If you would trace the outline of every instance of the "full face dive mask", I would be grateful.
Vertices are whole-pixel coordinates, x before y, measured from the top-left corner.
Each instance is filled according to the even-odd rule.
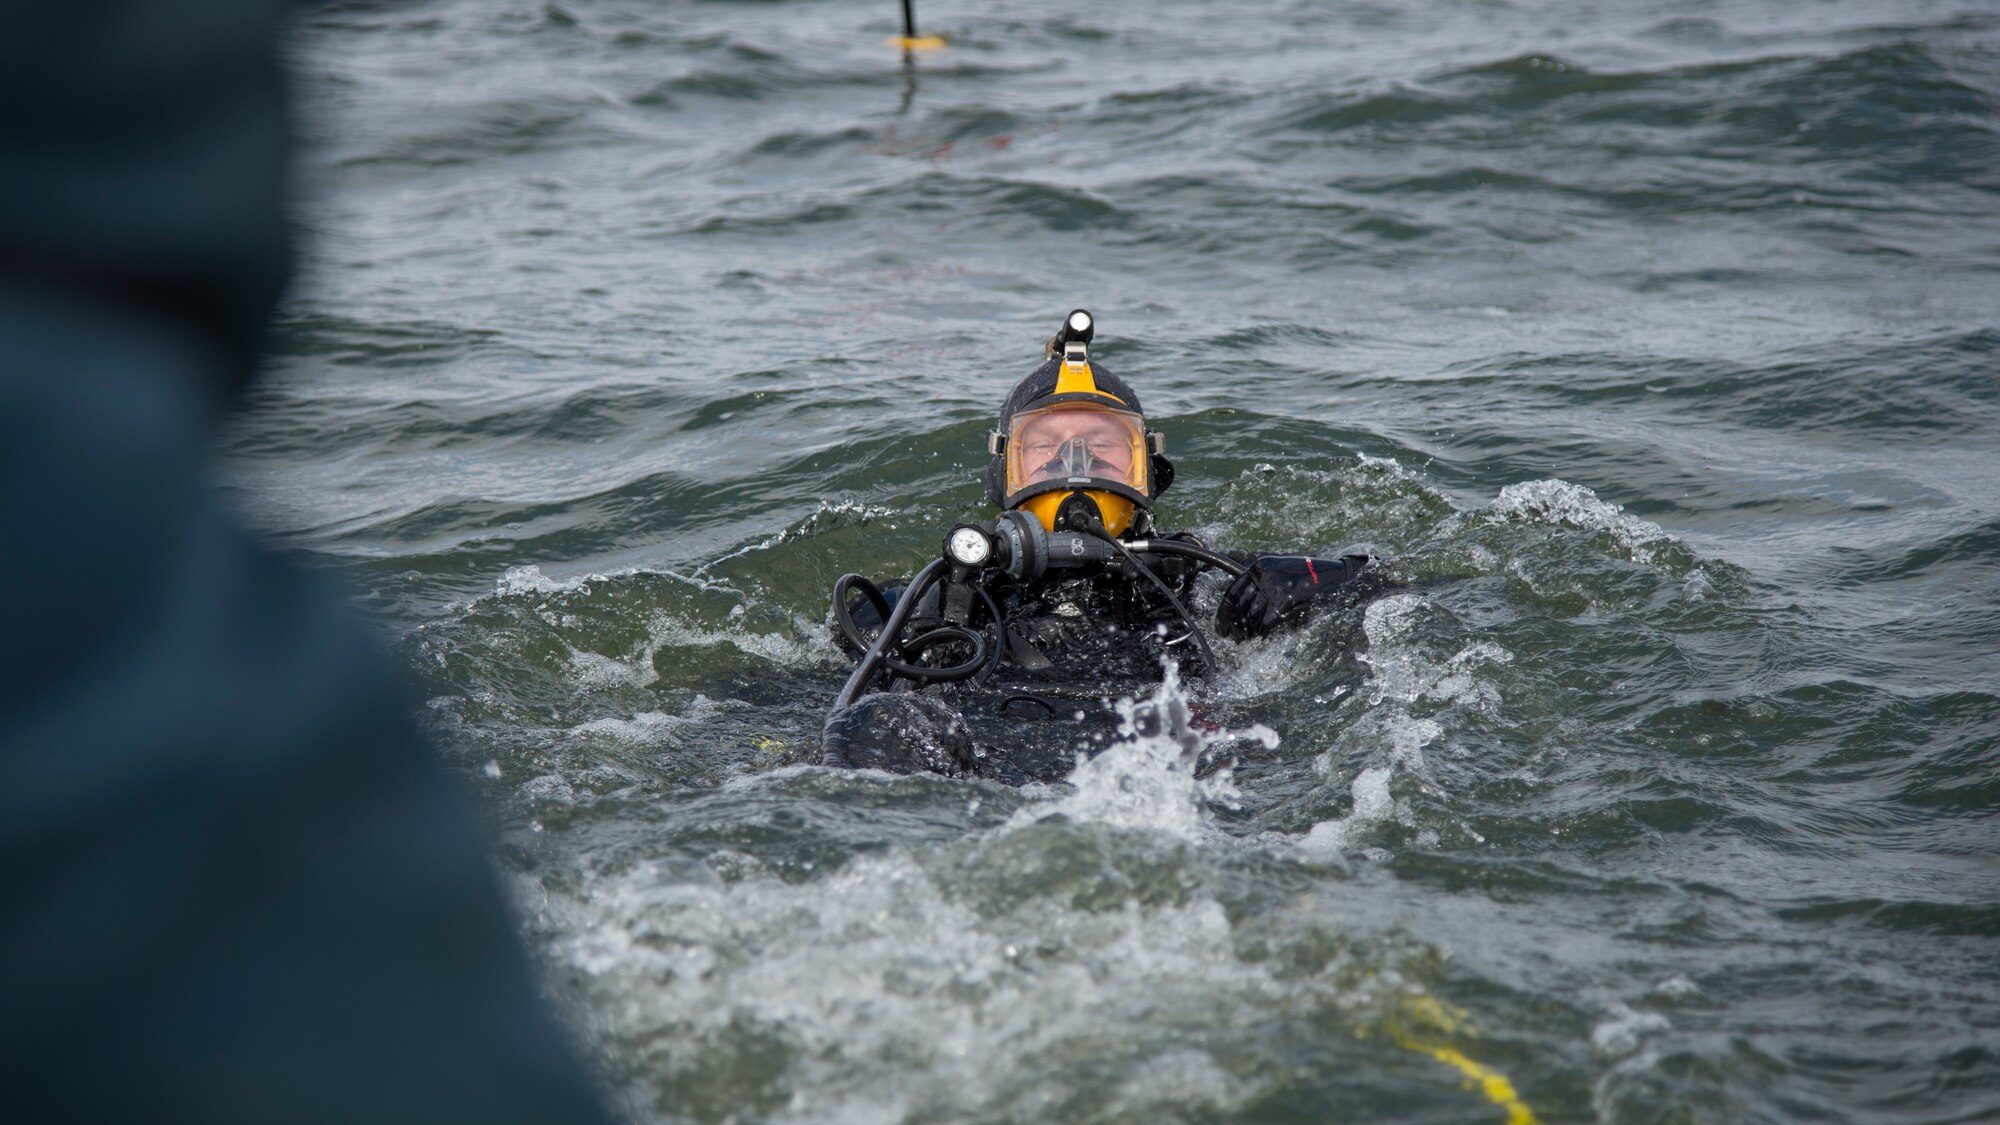
[[[1003,508],[1027,510],[1049,531],[1062,529],[1066,520],[1096,516],[1111,535],[1149,526],[1151,501],[1171,483],[1172,467],[1163,455],[1163,435],[1147,429],[1136,394],[1118,378],[1091,363],[1086,349],[1095,327],[1086,310],[1076,310],[1048,346],[1053,356],[1015,387],[1001,411],[1000,428],[989,438],[988,497]]]

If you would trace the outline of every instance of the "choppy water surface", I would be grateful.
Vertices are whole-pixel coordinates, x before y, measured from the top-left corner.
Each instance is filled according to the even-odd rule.
[[[2000,1115],[2000,643],[2000,14],[1984,2],[921,3],[953,48],[901,63],[892,4],[433,1],[320,8],[302,24],[309,271],[272,345],[274,369],[231,437],[227,484],[256,522],[360,585],[426,688],[428,717],[499,823],[533,941],[629,1113],[650,1121],[1150,1120],[1967,1121]],[[1222,648],[1230,674],[1184,689],[1242,733],[1234,772],[1197,781],[1145,738],[1119,745],[1065,786],[1025,789],[802,767],[846,667],[823,627],[828,584],[842,571],[908,574],[954,520],[979,515],[983,429],[1063,310],[1097,311],[1102,362],[1140,388],[1181,469],[1162,518],[1239,548],[1366,550],[1400,559],[1405,590],[1295,636]]]

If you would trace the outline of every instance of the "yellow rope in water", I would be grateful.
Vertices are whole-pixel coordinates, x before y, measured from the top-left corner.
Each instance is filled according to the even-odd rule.
[[[1538,1125],[1538,1120],[1530,1109],[1519,1097],[1511,1082],[1505,1075],[1470,1058],[1454,1048],[1418,1043],[1399,1033],[1393,1037],[1399,1046],[1428,1055],[1464,1074],[1470,1083],[1474,1083],[1491,1102],[1507,1112],[1506,1125]]]
[[[924,51],[945,49],[948,44],[943,36],[932,35],[904,36],[891,36],[885,41],[887,45],[909,51]]]
[[[1464,1024],[1465,1012],[1450,1007],[1427,995],[1405,997],[1399,1018],[1388,1020],[1389,1036],[1399,1047],[1427,1055],[1463,1074],[1469,1086],[1476,1086],[1489,1101],[1507,1112],[1506,1125],[1538,1125],[1538,1120],[1530,1108],[1522,1101],[1510,1080],[1501,1072],[1476,1061],[1455,1048],[1423,1040],[1404,1020],[1443,1034],[1452,1033]]]

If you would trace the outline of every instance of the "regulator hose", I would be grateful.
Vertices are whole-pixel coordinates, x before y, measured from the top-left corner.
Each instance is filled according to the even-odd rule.
[[[891,608],[885,596],[873,582],[858,573],[846,573],[837,579],[833,587],[832,610],[833,623],[842,636],[856,651],[865,653],[873,643],[873,639],[863,634],[854,621],[848,603],[850,590],[857,587],[877,612],[878,621],[886,623],[891,614]]]
[[[946,560],[939,558],[926,565],[912,580],[885,621],[881,630],[867,649],[834,702],[836,709],[850,705],[857,699],[877,668],[887,657],[887,651],[901,631],[923,595],[949,565]]]
[[[983,631],[956,624],[942,624],[906,641],[898,640],[920,601],[941,578],[950,562],[938,558],[916,574],[893,606],[875,584],[860,574],[843,574],[834,584],[832,614],[834,625],[847,642],[864,653],[834,703],[836,708],[852,705],[878,670],[918,683],[943,683],[990,677],[1004,658],[1007,622],[1002,610],[980,581],[966,582],[983,604],[995,628],[996,638],[990,645]],[[1128,546],[1107,532],[1100,523],[1082,532],[1101,541],[1155,586],[1187,628],[1206,670],[1218,668],[1211,646],[1186,607],[1162,579],[1135,557],[1135,553],[1184,556],[1240,577],[1249,567],[1211,549],[1178,540],[1143,540]],[[968,644],[973,650],[969,658],[947,666],[931,666],[914,663],[927,650],[946,643]],[[880,631],[870,639],[855,622],[848,600],[858,590],[883,620]]]
[[[986,607],[995,627],[995,640],[989,662],[979,675],[981,684],[997,670],[1005,652],[1007,623],[999,605],[983,585],[975,583],[971,586]]]
[[[1103,529],[1100,522],[1089,528],[1089,533],[1106,542],[1135,569],[1151,581],[1165,597],[1186,626],[1199,651],[1205,671],[1213,672],[1219,667],[1209,646],[1199,627],[1181,601],[1164,582],[1148,567],[1141,563],[1127,547]],[[1203,555],[1214,554],[1201,549]],[[1148,543],[1149,550],[1157,544]],[[1219,559],[1228,560],[1223,556],[1215,555]]]
[[[1144,545],[1138,548],[1139,552],[1182,556],[1193,558],[1225,571],[1233,577],[1239,577],[1250,568],[1245,564],[1202,546],[1178,540],[1166,539],[1152,539],[1144,541]]]
[[[942,666],[916,665],[884,655],[882,665],[894,674],[920,682],[953,682],[971,678],[983,671],[988,661],[989,648],[983,634],[964,626],[948,624],[929,630],[896,647],[906,656],[915,658],[931,647],[948,642],[968,643],[974,647],[973,655],[960,663]]]

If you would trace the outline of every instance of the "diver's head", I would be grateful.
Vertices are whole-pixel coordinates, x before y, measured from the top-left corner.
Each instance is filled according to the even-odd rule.
[[[1048,345],[1045,362],[1019,382],[1002,405],[998,427],[989,440],[990,461],[985,474],[988,499],[1003,508],[1030,511],[1048,531],[1081,529],[1067,522],[1094,514],[1113,536],[1149,528],[1151,503],[1172,481],[1172,466],[1162,454],[1163,436],[1147,429],[1137,394],[1121,380],[1089,360],[1086,349],[1095,327],[1087,311],[1075,310]]]

